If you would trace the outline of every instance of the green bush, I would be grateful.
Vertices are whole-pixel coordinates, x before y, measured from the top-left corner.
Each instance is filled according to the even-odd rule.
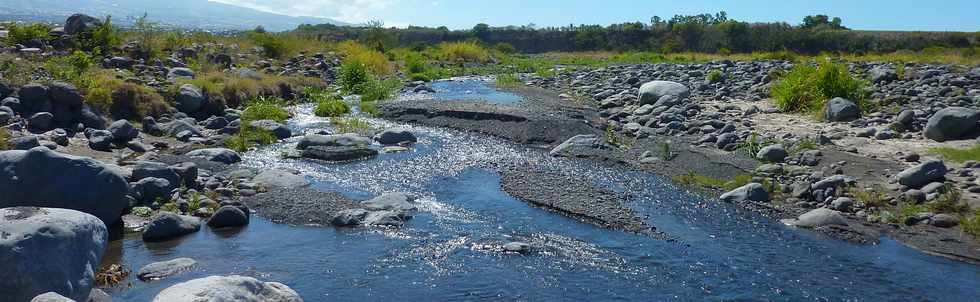
[[[283,100],[276,98],[264,98],[260,97],[250,103],[242,113],[242,124],[245,125],[246,121],[267,120],[272,120],[280,123],[286,121],[289,117],[289,113],[281,107]]]
[[[247,34],[248,38],[250,39],[260,47],[264,56],[270,58],[278,58],[285,54],[286,44],[279,38],[269,33],[257,31],[252,31]]]
[[[152,216],[153,212],[152,208],[146,207],[133,207],[130,212],[134,215],[145,218],[149,218]]]
[[[76,38],[78,49],[89,52],[96,56],[106,54],[111,52],[112,48],[117,46],[121,43],[121,38],[113,26],[111,20],[111,16],[107,16],[101,25],[87,30],[79,34]]]
[[[961,202],[961,194],[960,190],[949,184],[946,184],[939,190],[940,194],[934,201],[928,204],[929,210],[935,213],[964,214],[969,212],[970,206]]]
[[[342,90],[346,93],[354,93],[356,87],[368,81],[370,77],[370,75],[365,65],[358,61],[354,60],[353,61],[349,60],[344,62],[341,66],[338,80]]]
[[[517,52],[516,48],[511,44],[506,42],[502,42],[494,45],[494,49],[502,53],[507,54],[512,54]]]
[[[368,81],[362,83],[354,88],[354,92],[361,95],[361,102],[374,102],[384,100],[391,97],[401,85],[401,82],[397,79],[392,78],[383,80],[373,77],[369,77]]]
[[[850,73],[846,65],[830,61],[826,61],[815,67],[808,64],[799,64],[772,85],[772,96],[777,107],[786,112],[801,112],[820,113],[828,100],[835,97],[841,97],[854,101],[864,108],[865,90],[866,83]]]
[[[230,137],[225,141],[225,145],[230,149],[240,152],[248,151],[252,146],[259,145],[266,145],[274,143],[278,139],[275,135],[269,131],[261,129],[254,128],[248,125],[249,121],[243,120],[238,134]]]
[[[47,40],[51,39],[49,33],[51,29],[48,25],[41,23],[36,23],[28,25],[19,25],[15,23],[8,26],[7,45],[23,44],[36,39]]]
[[[343,100],[337,99],[326,99],[319,101],[314,111],[314,115],[321,117],[333,117],[340,116],[346,114],[350,112],[350,108]]]
[[[71,55],[52,58],[44,64],[49,73],[56,79],[72,83],[76,83],[80,81],[81,76],[93,65],[95,64],[95,60],[91,56],[84,52],[76,50]]]
[[[717,70],[712,70],[707,76],[707,81],[710,83],[717,83],[722,81],[724,76],[724,75],[721,71]]]

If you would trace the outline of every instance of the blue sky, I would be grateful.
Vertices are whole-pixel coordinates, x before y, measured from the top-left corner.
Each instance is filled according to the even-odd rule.
[[[496,26],[535,24],[539,26],[552,26],[572,24],[606,24],[630,21],[648,21],[654,14],[666,18],[678,14],[712,13],[723,10],[732,18],[743,21],[758,22],[784,21],[796,25],[805,15],[822,14],[842,17],[846,26],[857,29],[955,31],[980,31],[980,0],[939,0],[929,1],[913,0],[790,0],[777,1],[767,0],[696,0],[674,1],[649,0],[383,0],[210,0],[284,14],[326,17],[353,23],[362,23],[369,20],[382,20],[389,25],[403,26],[408,25],[437,26],[444,25],[454,29],[471,27],[480,22]]]

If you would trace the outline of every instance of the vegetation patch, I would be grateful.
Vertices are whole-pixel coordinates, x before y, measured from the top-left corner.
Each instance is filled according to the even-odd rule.
[[[688,173],[677,176],[673,178],[676,183],[686,187],[700,189],[718,189],[726,191],[734,190],[751,182],[752,177],[750,174],[744,173],[736,175],[728,179],[717,178],[696,173],[693,171],[689,171]]]
[[[321,117],[335,117],[344,115],[350,112],[350,107],[341,99],[326,99],[318,101],[318,102],[314,112],[315,115]]]
[[[929,150],[932,153],[940,155],[943,159],[960,163],[968,161],[980,161],[980,144],[977,144],[969,148],[964,149],[945,147],[941,147],[933,148]]]
[[[246,125],[246,122],[261,120],[272,120],[280,123],[285,122],[289,117],[289,113],[281,106],[285,103],[282,99],[271,97],[259,97],[250,103],[242,113],[241,117],[243,126]]]
[[[980,237],[980,211],[976,211],[971,215],[966,216],[960,220],[960,225],[964,232],[973,236]]]
[[[439,59],[449,62],[469,62],[484,63],[490,61],[490,51],[474,41],[468,41],[466,42],[444,42],[439,44],[437,48]]]
[[[791,70],[773,84],[772,89],[772,96],[777,107],[785,112],[808,113],[815,113],[820,114],[826,102],[835,97],[841,97],[855,102],[864,110],[865,90],[866,83],[849,72],[847,65],[827,60],[816,66],[808,64],[798,64]]]
[[[520,81],[519,77],[515,74],[507,73],[505,74],[500,74],[496,76],[496,84],[498,87],[509,88],[515,88],[520,87],[524,85],[524,83]]]

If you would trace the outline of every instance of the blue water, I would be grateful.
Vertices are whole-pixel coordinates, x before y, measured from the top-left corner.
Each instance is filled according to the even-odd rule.
[[[402,229],[346,229],[277,225],[258,218],[240,232],[218,234],[207,229],[173,242],[148,245],[135,236],[116,243],[122,262],[134,269],[151,262],[191,256],[200,262],[198,270],[152,283],[131,280],[132,287],[113,290],[113,294],[123,301],[147,301],[169,284],[214,274],[242,274],[287,284],[309,301],[443,301],[502,300],[553,301],[578,300],[621,301],[770,301],[974,301],[980,293],[980,267],[922,254],[885,238],[879,245],[857,245],[826,238],[821,235],[784,226],[777,221],[681,190],[654,174],[622,171],[582,161],[551,158],[539,150],[531,150],[489,137],[446,130],[413,127],[420,140],[411,152],[384,154],[373,160],[344,164],[323,165],[300,160],[283,160],[277,155],[296,140],[245,154],[245,165],[262,168],[285,167],[300,170],[314,180],[314,188],[340,191],[356,198],[369,198],[385,191],[404,191],[419,195],[419,212]],[[670,242],[584,224],[541,209],[534,208],[501,192],[495,167],[508,164],[547,169],[585,179],[630,195],[628,204],[660,230],[678,240]],[[324,120],[309,115],[310,108],[300,108],[289,126],[300,132],[328,127]],[[527,256],[497,252],[502,244],[516,240],[530,242],[536,250]],[[393,125],[386,121],[369,120],[380,128]]]
[[[497,104],[503,104],[507,105],[516,104],[522,101],[523,97],[517,94],[509,92],[497,90],[487,85],[485,81],[478,79],[459,79],[457,80],[447,80],[435,81],[429,84],[437,92],[429,94],[435,99],[446,101],[480,101]]]

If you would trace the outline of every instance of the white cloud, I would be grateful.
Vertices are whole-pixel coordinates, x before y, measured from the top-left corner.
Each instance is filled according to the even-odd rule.
[[[380,19],[374,16],[374,12],[387,8],[397,0],[207,0],[210,1],[246,7],[258,10],[294,16],[306,16],[323,17],[351,23],[362,23],[369,20]]]

